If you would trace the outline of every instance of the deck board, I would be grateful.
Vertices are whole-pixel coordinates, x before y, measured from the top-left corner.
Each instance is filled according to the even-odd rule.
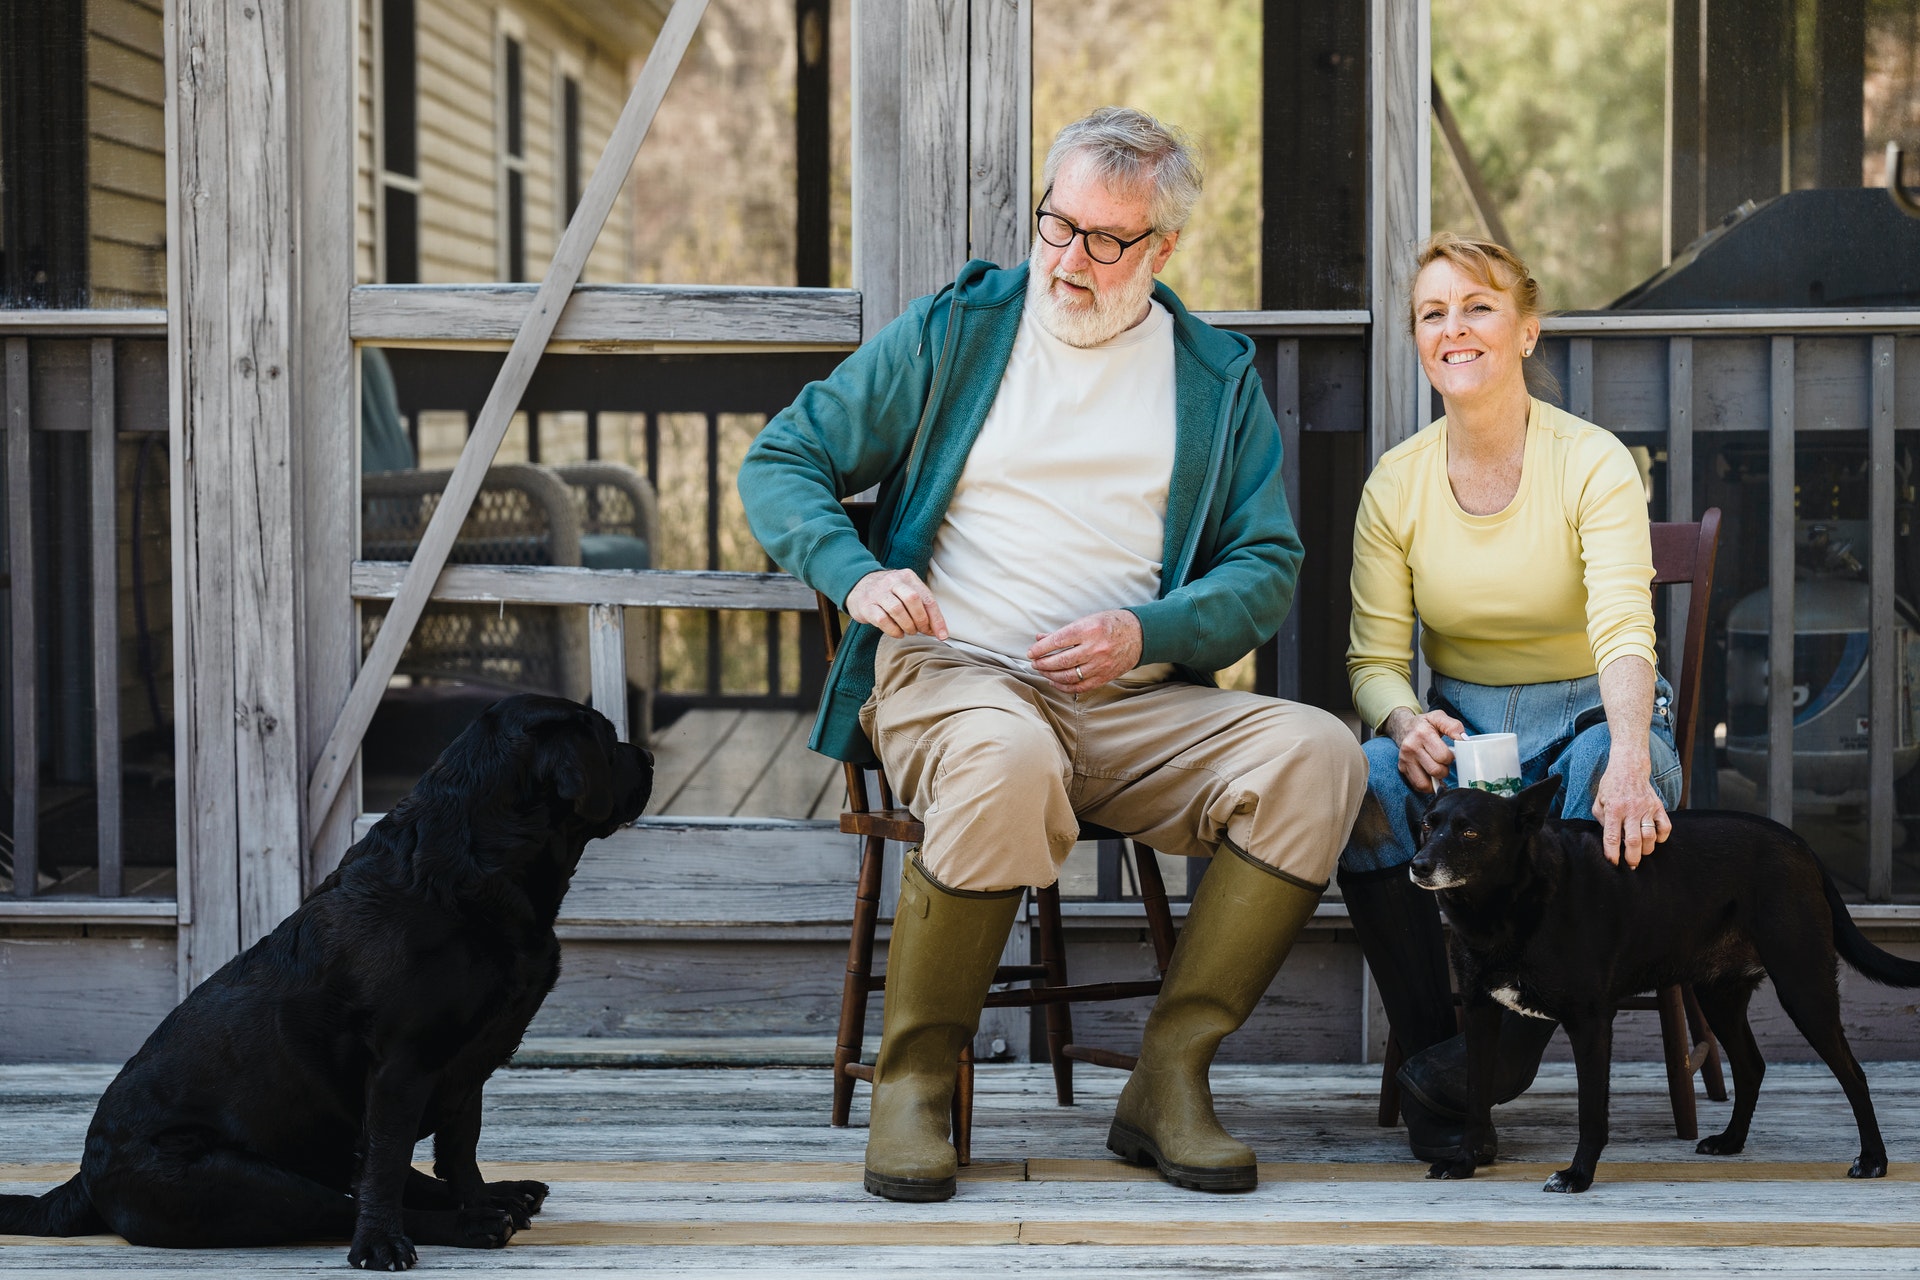
[[[806,712],[702,709],[687,712],[655,742],[655,791],[648,813],[663,816],[811,818],[837,816],[839,800],[831,785],[839,777],[839,764],[807,749],[807,740],[813,716]],[[817,812],[830,795],[830,813]]]
[[[421,1265],[502,1277],[594,1272],[616,1275],[918,1276],[975,1272],[1085,1276],[1308,1274],[1428,1275],[1469,1269],[1493,1277],[1539,1268],[1624,1275],[1915,1274],[1920,1261],[1920,1063],[1873,1063],[1867,1068],[1895,1167],[1887,1180],[1860,1184],[1842,1176],[1856,1139],[1842,1092],[1822,1067],[1783,1063],[1769,1071],[1747,1154],[1726,1161],[1700,1156],[1672,1137],[1658,1065],[1621,1063],[1614,1074],[1614,1137],[1593,1192],[1575,1197],[1541,1195],[1538,1182],[1572,1151],[1575,1086],[1570,1067],[1550,1063],[1529,1095],[1498,1112],[1503,1160],[1470,1183],[1430,1183],[1406,1156],[1399,1133],[1372,1124],[1377,1068],[1220,1066],[1213,1076],[1222,1120],[1253,1143],[1264,1159],[1259,1190],[1218,1198],[1182,1191],[1110,1158],[1103,1137],[1122,1076],[1085,1067],[1075,1075],[1079,1106],[1056,1107],[1047,1067],[991,1064],[979,1068],[974,1163],[951,1202],[905,1207],[867,1197],[859,1186],[867,1090],[856,1092],[855,1127],[837,1131],[824,1124],[829,1075],[808,1068],[503,1071],[489,1088],[482,1154],[495,1176],[538,1176],[555,1187],[543,1216],[505,1252],[479,1254],[424,1248]],[[108,1067],[0,1067],[0,1192],[41,1190],[71,1170]],[[66,1275],[136,1265],[148,1276],[337,1274],[345,1246],[321,1245],[211,1255],[149,1252],[103,1237],[60,1242],[0,1238],[0,1270],[11,1275]],[[1702,1102],[1703,1127],[1723,1124],[1728,1105]]]

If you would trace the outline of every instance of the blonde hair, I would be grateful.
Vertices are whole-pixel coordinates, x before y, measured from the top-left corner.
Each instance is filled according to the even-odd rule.
[[[1429,236],[1415,251],[1414,278],[1434,261],[1444,259],[1465,275],[1512,297],[1522,322],[1541,316],[1540,287],[1523,260],[1511,250],[1492,240],[1442,230]],[[1558,377],[1540,361],[1523,357],[1523,368],[1530,394],[1557,404],[1562,399]],[[1409,331],[1416,325],[1416,302],[1410,285],[1406,313]]]

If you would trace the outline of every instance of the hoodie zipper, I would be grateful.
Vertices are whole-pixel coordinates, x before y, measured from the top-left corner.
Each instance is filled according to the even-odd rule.
[[[1217,424],[1206,477],[1192,516],[1168,592],[1186,585],[1201,533],[1211,507],[1212,497],[1217,488],[1230,421],[1236,406],[1241,379],[1235,379],[1228,387]]]
[[[949,324],[930,384],[928,399],[916,426],[914,438],[910,448],[906,477],[886,535],[886,545],[882,548],[883,560],[890,556],[900,514],[909,509],[924,455],[926,432],[932,416],[944,393],[944,381],[948,371],[950,355],[959,325],[961,302],[957,287],[949,308]]]

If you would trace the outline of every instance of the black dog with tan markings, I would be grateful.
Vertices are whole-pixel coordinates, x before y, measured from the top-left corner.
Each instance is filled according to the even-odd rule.
[[[1732,1069],[1735,1102],[1727,1129],[1698,1143],[1700,1154],[1735,1155],[1745,1144],[1765,1066],[1748,1022],[1748,1000],[1763,977],[1771,977],[1784,1010],[1839,1080],[1853,1109],[1862,1145],[1849,1177],[1883,1177],[1888,1161],[1864,1075],[1847,1042],[1840,1016],[1836,955],[1875,982],[1902,988],[1920,987],[1920,963],[1892,956],[1869,943],[1851,919],[1830,876],[1804,841],[1780,824],[1746,813],[1684,810],[1672,814],[1672,836],[1634,870],[1605,860],[1598,823],[1548,820],[1559,778],[1549,778],[1510,799],[1478,790],[1451,790],[1434,801],[1418,823],[1423,841],[1410,869],[1415,883],[1435,891],[1452,928],[1454,960],[1464,991],[1471,1102],[1461,1153],[1431,1166],[1431,1178],[1471,1178],[1479,1151],[1490,1149],[1494,1067],[1502,1008],[1562,1021],[1574,1048],[1578,1080],[1579,1141],[1571,1165],[1548,1178],[1547,1191],[1578,1192],[1588,1189],[1607,1137],[1612,1021],[1618,1002],[1639,992],[1690,982]]]
[[[450,746],[417,785],[285,922],[202,984],[164,1020],[103,1094],[89,1130],[79,1174],[43,1197],[0,1196],[0,1233],[61,1236],[113,1230],[136,1244],[172,1247],[234,1247],[320,1239],[351,1239],[349,1262],[364,1269],[405,1270],[416,1261],[415,1244],[499,1248],[540,1209],[548,1190],[541,1182],[484,1182],[476,1161],[483,1084],[510,1056],[560,972],[554,920],[585,845],[639,816],[651,791],[651,758],[619,740],[603,715],[561,699],[517,695],[495,704]],[[435,1177],[410,1167],[416,1141],[434,1135]]]

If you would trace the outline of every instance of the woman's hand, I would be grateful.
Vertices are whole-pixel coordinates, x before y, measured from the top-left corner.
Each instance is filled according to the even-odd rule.
[[[1624,855],[1628,868],[1636,868],[1642,858],[1651,853],[1657,843],[1666,841],[1671,831],[1671,821],[1660,798],[1650,782],[1648,757],[1642,752],[1637,760],[1628,754],[1610,754],[1609,764],[1600,781],[1593,807],[1593,816],[1603,826],[1603,851],[1609,862],[1617,864]]]
[[[1608,764],[1597,790],[1592,813],[1603,828],[1603,851],[1609,862],[1617,864],[1624,853],[1628,868],[1633,868],[1671,833],[1671,823],[1663,803],[1650,781],[1649,734],[1656,682],[1655,669],[1642,657],[1626,654],[1610,663],[1600,674],[1600,692],[1607,716],[1610,740]]]
[[[1456,719],[1437,709],[1420,714],[1404,707],[1393,710],[1382,727],[1399,748],[1398,766],[1414,791],[1421,793],[1437,792],[1451,769],[1455,754],[1442,737],[1458,737],[1466,733],[1466,727]]]

